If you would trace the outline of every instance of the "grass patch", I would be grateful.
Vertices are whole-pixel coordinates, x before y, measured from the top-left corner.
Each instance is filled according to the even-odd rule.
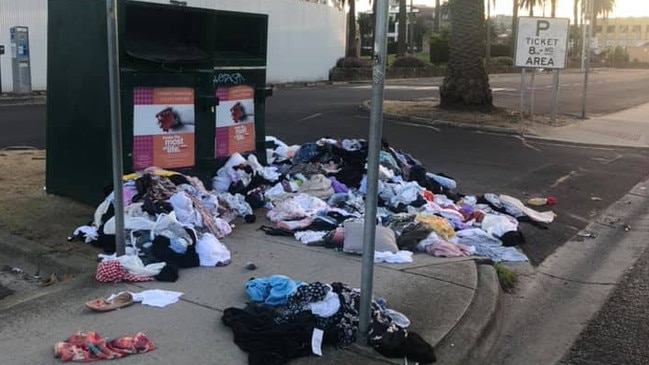
[[[515,274],[510,270],[506,268],[500,264],[494,264],[494,269],[495,267],[499,280],[500,284],[502,288],[505,292],[509,293],[513,292],[514,289],[517,282],[517,278]]]

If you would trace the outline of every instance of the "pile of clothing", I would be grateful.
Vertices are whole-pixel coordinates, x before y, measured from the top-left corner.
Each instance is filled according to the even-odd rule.
[[[275,225],[259,227],[267,234],[290,236],[308,245],[319,245],[358,255],[362,252],[362,245],[366,180],[367,141],[357,139],[338,140],[327,138],[301,145],[287,145],[275,137],[266,137],[271,147],[267,152],[268,159],[263,166],[254,155],[233,154],[214,176],[210,190],[196,177],[152,167],[124,177],[123,189],[127,253],[125,257],[115,257],[114,193],[110,193],[98,208],[91,223],[77,228],[70,239],[82,239],[103,248],[106,254],[98,269],[97,279],[104,282],[157,280],[174,281],[178,278],[178,268],[227,265],[231,259],[229,249],[219,241],[232,232],[231,222],[239,216],[249,223],[256,222],[255,209],[266,209],[266,218]],[[422,252],[439,257],[454,257],[476,255],[488,257],[496,261],[524,261],[528,258],[514,247],[524,243],[525,239],[518,226],[520,222],[528,222],[543,229],[556,218],[553,212],[539,212],[528,207],[515,197],[494,194],[470,195],[459,193],[457,182],[451,176],[427,171],[420,162],[408,153],[394,148],[384,141],[379,156],[380,163],[375,261],[394,263],[413,262],[413,253]]]
[[[339,347],[344,347],[354,342],[358,331],[360,298],[360,290],[351,288],[345,284],[337,282],[329,284],[300,282],[283,275],[275,275],[264,278],[253,278],[246,283],[246,291],[252,302],[244,308],[227,308],[222,317],[222,322],[233,330],[235,344],[248,353],[250,365],[264,364],[277,365],[282,364],[292,359],[313,354],[322,356],[322,345],[333,345]],[[410,325],[409,319],[403,314],[387,307],[386,299],[379,298],[372,300],[372,318],[368,339],[371,346],[386,357],[397,358],[406,358],[410,361],[426,364],[436,361],[433,349],[419,334],[406,330]]]
[[[104,249],[104,254],[98,255],[104,260],[98,265],[96,279],[101,282],[144,281],[156,280],[165,281],[177,281],[179,268],[203,266],[220,266],[229,265],[231,258],[230,250],[219,240],[232,232],[231,222],[239,216],[250,222],[256,221],[253,211],[242,194],[223,192],[218,194],[207,190],[201,181],[195,177],[152,167],[140,172],[124,176],[123,190],[126,254],[118,258],[115,254],[114,192],[110,193],[98,207],[90,224],[76,228],[69,240],[82,239]]]
[[[380,162],[375,260],[394,263],[412,262],[412,253],[421,252],[442,257],[454,257],[476,255],[489,257],[495,261],[526,261],[527,257],[514,247],[526,242],[519,228],[519,222],[528,222],[544,230],[554,219],[554,212],[539,212],[528,207],[515,197],[494,194],[470,195],[459,193],[457,181],[445,174],[428,172],[419,161],[407,153],[396,149],[383,140],[379,158]],[[274,148],[267,150],[268,166],[262,168],[255,159],[234,154],[213,179],[213,189],[218,192],[235,191],[245,196],[253,208],[267,207],[266,217],[275,225],[260,227],[266,234],[291,236],[307,245],[318,245],[358,254],[362,252],[364,201],[366,190],[366,176],[367,144],[365,140],[349,139],[338,140],[327,138],[297,146],[289,146],[276,138],[268,137]]]

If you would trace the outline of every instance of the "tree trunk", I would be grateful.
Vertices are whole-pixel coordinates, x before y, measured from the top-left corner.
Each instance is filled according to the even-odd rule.
[[[357,28],[356,25],[356,17],[355,4],[356,0],[348,0],[349,6],[349,11],[347,19],[347,23],[348,29],[347,38],[346,57],[359,57],[359,52],[358,45],[356,41]]]
[[[491,65],[491,33],[492,29],[491,24],[491,1],[493,0],[487,0],[487,8],[486,29],[487,29],[486,34],[486,46],[485,55],[486,63],[487,65]]]
[[[557,0],[551,0],[551,17],[554,18],[556,17],[556,6]]]
[[[398,19],[399,23],[398,28],[397,51],[397,57],[401,57],[405,56],[407,48],[406,40],[407,32],[407,14],[406,9],[407,5],[406,0],[399,0],[399,10]]]
[[[577,26],[579,25],[578,15],[579,9],[579,0],[572,0],[574,1],[573,4],[573,24]]]
[[[493,108],[491,91],[488,78],[482,58],[482,47],[484,40],[485,23],[484,18],[484,5],[483,0],[454,0],[450,3],[451,21],[451,33],[449,43],[449,59],[446,76],[440,89],[440,107],[448,109],[489,111]]]

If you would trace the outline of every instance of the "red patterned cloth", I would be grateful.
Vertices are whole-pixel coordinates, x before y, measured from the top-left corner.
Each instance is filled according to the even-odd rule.
[[[103,338],[95,332],[78,332],[63,342],[56,343],[54,347],[55,357],[64,362],[70,361],[75,362],[88,362],[106,359],[114,359],[123,357],[131,354],[135,354],[153,351],[157,347],[147,337],[144,333],[140,332],[134,335],[127,335],[119,337],[109,341]]]
[[[100,262],[97,267],[96,277],[96,281],[114,283],[124,281],[138,282],[153,281],[154,277],[132,275],[124,268],[119,261],[120,260],[108,260]]]

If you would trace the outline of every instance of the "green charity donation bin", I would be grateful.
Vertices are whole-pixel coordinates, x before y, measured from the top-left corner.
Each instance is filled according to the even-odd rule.
[[[117,10],[124,173],[128,173],[154,166],[198,176],[208,187],[217,169],[234,153],[255,152],[261,162],[266,161],[264,117],[265,100],[270,93],[266,85],[267,15],[235,12],[135,1],[118,0]],[[104,199],[104,191],[110,191],[112,179],[111,142],[106,19],[105,0],[48,0],[48,73],[46,191],[95,205]]]

